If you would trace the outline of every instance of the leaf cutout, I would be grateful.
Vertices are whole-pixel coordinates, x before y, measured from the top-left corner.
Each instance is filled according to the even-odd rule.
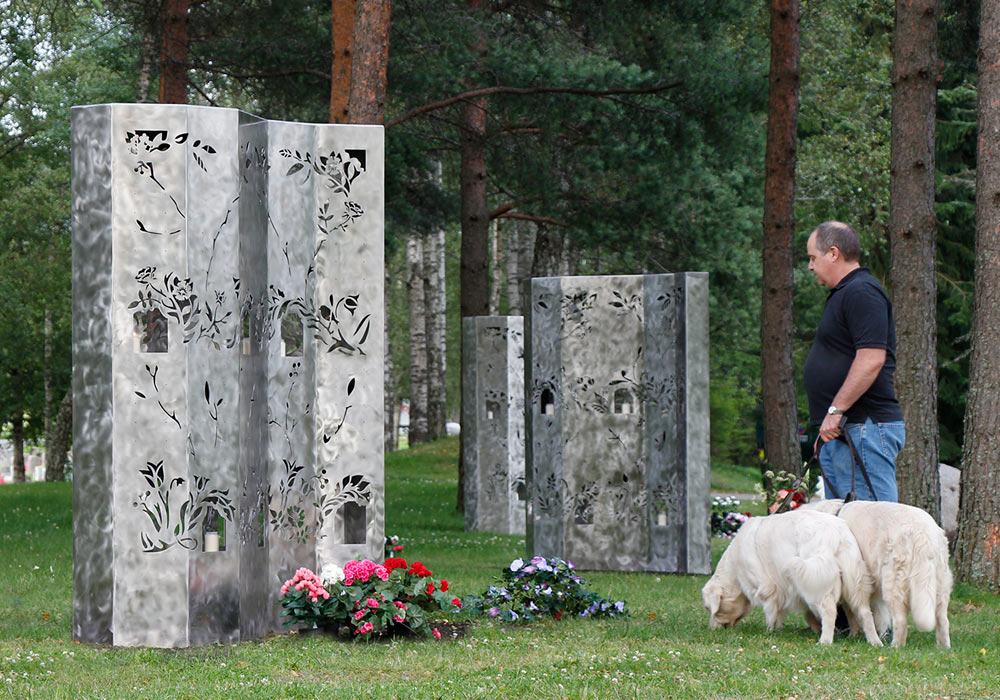
[[[142,399],[146,399],[147,397],[142,393],[138,391],[135,391],[135,394]]]
[[[297,164],[292,165],[286,173],[286,176],[289,176],[301,170],[304,166],[300,163],[295,163]]]
[[[347,391],[347,395],[350,396],[354,390],[356,385],[356,378],[351,378],[348,384]]]

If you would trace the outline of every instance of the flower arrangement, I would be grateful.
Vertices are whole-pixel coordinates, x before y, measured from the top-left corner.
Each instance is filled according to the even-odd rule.
[[[440,637],[440,633],[426,615],[432,611],[457,612],[462,608],[462,601],[449,592],[449,581],[434,579],[431,571],[418,561],[410,565],[402,558],[388,558],[383,565],[367,559],[348,561],[343,568],[328,565],[319,576],[307,568],[301,568],[281,588],[279,603],[283,607],[286,625],[303,624],[309,627],[345,629],[355,638],[365,638],[384,633],[409,632]]]
[[[769,507],[768,513],[774,513],[791,493],[788,510],[792,510],[799,507],[805,500],[805,495],[801,490],[779,489],[775,495],[775,501]]]
[[[399,556],[399,553],[404,550],[404,546],[400,542],[400,537],[395,535],[385,537],[384,552],[384,557],[386,558]]]
[[[543,617],[559,619],[564,615],[577,615],[581,617],[628,617],[625,601],[612,602],[583,587],[585,581],[577,575],[572,563],[556,558],[535,557],[526,562],[520,558],[515,559],[501,574],[499,585],[491,586],[480,595],[469,596],[464,600],[470,614],[482,614],[507,622],[531,622]]]
[[[711,514],[711,532],[713,536],[732,538],[744,522],[751,517],[750,512],[741,512],[737,510],[740,505],[740,500],[727,496],[718,496],[713,498]]]

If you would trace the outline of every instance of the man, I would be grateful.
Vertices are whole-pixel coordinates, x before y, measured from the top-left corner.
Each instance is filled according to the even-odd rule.
[[[898,492],[895,477],[895,459],[905,440],[903,417],[894,392],[893,380],[896,341],[892,306],[884,290],[865,267],[859,266],[860,242],[858,234],[849,225],[832,221],[821,224],[810,235],[807,244],[809,267],[819,283],[830,290],[813,344],[804,367],[804,383],[809,401],[810,423],[818,424],[821,441],[820,460],[827,477],[827,496],[832,497],[830,486],[842,497],[852,489],[852,475],[857,498],[861,500],[897,501]],[[839,436],[841,416],[846,416],[846,428],[864,464],[874,488],[874,495],[853,460],[849,447]]]

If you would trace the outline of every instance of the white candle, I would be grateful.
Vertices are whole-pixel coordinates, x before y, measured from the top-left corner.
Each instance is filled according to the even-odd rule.
[[[543,413],[546,415],[554,415],[554,404],[547,404],[544,406]]]
[[[660,526],[667,526],[667,514],[664,512],[659,512],[657,516],[657,524]]]
[[[491,410],[487,411],[487,418],[489,419],[493,419],[494,417],[493,412],[494,411]]]
[[[204,538],[204,552],[219,552],[219,532],[206,532]]]
[[[621,407],[621,412],[624,414],[630,414],[631,412],[631,405],[627,403],[623,403]]]

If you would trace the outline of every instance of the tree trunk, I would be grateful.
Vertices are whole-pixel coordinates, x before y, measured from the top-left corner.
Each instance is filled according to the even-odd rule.
[[[1000,445],[995,436],[1000,435],[1000,251],[1000,141],[995,137],[1000,130],[1000,0],[982,0],[978,65],[978,131],[976,189],[976,250],[971,357],[965,419],[958,532],[955,547],[955,570],[959,579],[996,589],[1000,588],[1000,471]]]
[[[70,388],[64,395],[57,412],[51,433],[46,435],[45,451],[46,481],[63,481],[65,477],[65,470],[66,460],[72,434],[72,389]]]
[[[538,277],[555,276],[560,274],[560,262],[562,258],[562,242],[561,237],[551,232],[550,227],[540,223],[537,229],[534,244],[531,269],[531,277]]]
[[[331,87],[329,113],[329,123],[350,123],[349,102],[351,95],[351,83],[354,48],[354,37],[357,0],[332,0],[331,16],[332,20],[331,45],[332,64],[331,69]]]
[[[390,36],[391,0],[358,0],[354,29],[354,53],[351,71],[351,86],[349,106],[349,122],[356,124],[383,124],[387,82],[387,68]]]
[[[461,160],[460,169],[461,229],[460,264],[460,318],[486,315],[488,311],[488,236],[489,216],[487,194],[487,167],[486,148],[487,126],[487,97],[478,97],[467,101],[462,113],[460,136]],[[461,441],[458,467],[457,510],[464,513],[464,456],[466,445],[464,437]],[[481,34],[474,37],[475,47],[481,54],[485,51],[485,42]],[[482,9],[483,0],[468,0],[468,6],[475,13]],[[468,80],[465,87],[472,90],[474,80]]]
[[[140,66],[137,82],[136,103],[146,103],[149,99],[149,91],[155,55],[155,35],[147,28],[143,32]]]
[[[508,230],[507,292],[508,296],[508,314],[516,316],[524,314],[524,301],[522,297],[523,284],[525,280],[531,277],[535,246],[535,224],[514,220],[513,224]]]
[[[890,234],[892,295],[897,335],[895,385],[906,425],[906,442],[898,457],[896,474],[900,501],[920,507],[940,521],[940,486],[938,473],[937,362],[935,239],[935,136],[938,65],[937,50],[937,0],[897,0],[893,46],[893,76],[889,230]]]
[[[765,435],[765,453],[770,469],[796,474],[801,473],[801,455],[797,440],[797,424],[792,347],[793,333],[793,266],[794,207],[799,75],[799,0],[772,0],[770,8],[771,59],[769,81],[769,109],[765,163],[763,282],[761,334],[761,364]]]
[[[426,333],[428,388],[428,436],[431,441],[446,436],[446,304],[445,259],[444,251],[445,229],[439,229],[428,234],[424,239],[423,273],[424,283],[424,298],[426,313]]]
[[[396,398],[393,379],[394,367],[391,340],[389,329],[391,276],[387,264],[384,274],[384,317],[386,321],[384,327],[384,452],[388,453],[396,450],[398,446],[398,431],[395,418],[395,412]]]
[[[189,0],[165,0],[163,4],[159,103],[187,104],[187,66],[189,43],[189,29],[188,20]]]
[[[13,479],[15,483],[22,483],[26,482],[24,452],[24,430],[23,415],[21,411],[17,411],[12,421],[13,473]]]
[[[412,232],[407,242],[407,276],[409,311],[410,378],[410,410],[409,443],[411,447],[425,443],[428,439],[428,394],[426,322],[427,314],[424,294],[422,242],[418,234]]]
[[[499,219],[494,219],[491,223],[492,233],[490,237],[490,261],[491,281],[489,295],[489,315],[500,315],[501,294],[503,283],[503,276],[501,230]]]

